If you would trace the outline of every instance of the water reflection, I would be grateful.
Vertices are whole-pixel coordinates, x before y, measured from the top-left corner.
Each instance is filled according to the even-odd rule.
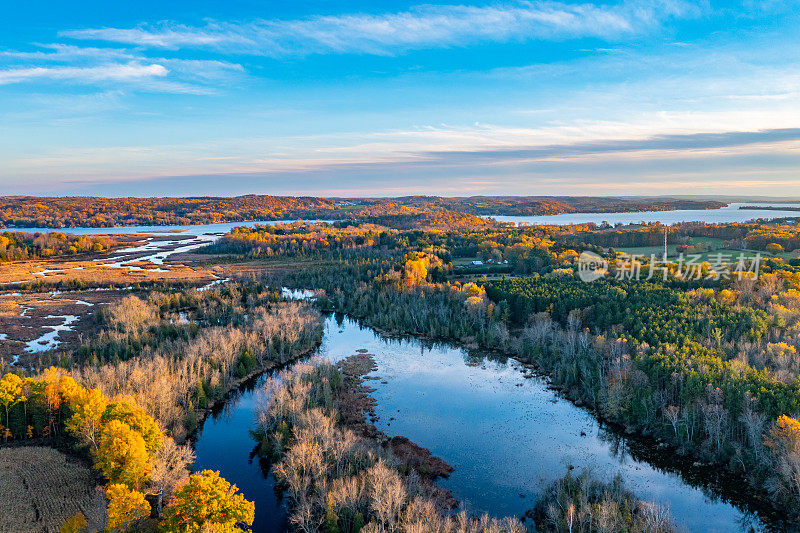
[[[740,493],[715,469],[698,467],[644,441],[627,437],[559,396],[518,361],[502,356],[471,353],[444,343],[405,337],[384,337],[341,315],[327,318],[324,339],[317,353],[336,362],[362,348],[374,354],[378,369],[373,375],[382,379],[371,382],[377,402],[378,428],[391,435],[404,435],[455,466],[453,474],[439,483],[464,502],[468,510],[496,515],[520,515],[533,506],[536,494],[547,484],[564,474],[568,466],[590,469],[600,476],[609,478],[620,471],[627,484],[640,498],[669,506],[681,526],[692,531],[725,532],[764,528],[748,509],[754,509],[746,493]],[[255,531],[284,531],[287,526],[285,505],[276,491],[269,464],[256,456],[248,430],[253,426],[260,379],[246,385],[206,422],[198,437],[196,468],[218,468],[226,478],[237,484],[247,497],[256,501]]]

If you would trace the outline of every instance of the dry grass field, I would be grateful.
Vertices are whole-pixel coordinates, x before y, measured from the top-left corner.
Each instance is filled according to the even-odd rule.
[[[66,455],[49,447],[16,447],[12,448],[0,448],[0,506],[1,510],[0,533],[57,532],[67,519],[79,512],[83,513],[89,525],[89,531],[101,531],[105,524],[105,500],[103,492],[96,486],[89,468],[73,462]]]
[[[130,284],[162,280],[201,283],[209,278],[209,274],[203,269],[197,270],[174,263],[157,270],[161,266],[147,262],[132,262],[130,266],[145,269],[143,270],[111,267],[102,262],[84,261],[40,260],[18,261],[0,264],[0,285],[11,285],[43,281],[52,283],[61,282],[82,282],[95,286],[107,285],[124,286]]]
[[[21,283],[47,282],[52,283],[85,283],[91,286],[125,286],[131,284],[161,280],[203,283],[213,278],[206,269],[189,268],[170,257],[167,265],[150,261],[154,256],[163,258],[194,243],[201,243],[192,235],[134,235],[113,235],[114,239],[121,244],[115,249],[96,253],[12,261],[0,263],[0,285],[16,290]],[[178,252],[174,254],[192,259],[195,255]]]

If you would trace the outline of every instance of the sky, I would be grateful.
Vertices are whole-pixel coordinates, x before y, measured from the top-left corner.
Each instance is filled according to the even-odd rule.
[[[7,4],[0,20],[0,194],[138,196],[273,194],[333,196],[466,195],[732,195],[800,196],[800,1],[752,0],[729,2],[668,0],[423,3],[391,1],[138,0],[134,2],[32,0]]]

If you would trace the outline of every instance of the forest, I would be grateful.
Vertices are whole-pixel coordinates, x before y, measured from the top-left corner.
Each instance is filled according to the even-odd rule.
[[[38,233],[4,231],[0,236],[0,261],[16,261],[40,258],[46,258],[61,255],[73,255],[90,252],[100,252],[113,249],[119,244],[110,236],[76,235],[60,232]]]
[[[723,201],[676,198],[654,197],[579,197],[557,196],[483,196],[461,197],[410,196],[390,199],[359,199],[363,203],[393,201],[412,206],[424,204],[433,204],[454,211],[477,215],[534,216],[581,212],[623,212],[664,211],[680,209],[715,209],[728,205]]]
[[[800,411],[800,368],[797,364],[799,318],[798,278],[793,265],[781,259],[769,262],[757,278],[747,276],[718,279],[710,272],[698,280],[684,280],[669,268],[667,280],[614,280],[614,263],[607,279],[587,284],[575,278],[577,252],[566,243],[593,239],[583,234],[577,238],[564,229],[528,228],[437,233],[412,238],[423,242],[426,253],[413,251],[411,234],[406,248],[386,246],[383,254],[340,253],[332,265],[280,275],[281,284],[325,288],[328,299],[320,303],[360,318],[381,329],[451,339],[504,352],[537,364],[571,397],[630,431],[655,438],[674,447],[676,453],[719,465],[750,483],[757,492],[795,517],[800,510],[794,465],[800,464],[800,423],[792,416]],[[453,263],[459,256],[477,254],[511,259],[511,278],[453,280]],[[488,246],[468,246],[472,237]]]
[[[47,227],[51,228],[128,226],[146,225],[206,224],[232,221],[293,219],[298,218],[330,218],[341,202],[322,198],[265,196],[248,195],[239,197],[157,198],[51,197],[0,197],[0,224],[10,227]]]

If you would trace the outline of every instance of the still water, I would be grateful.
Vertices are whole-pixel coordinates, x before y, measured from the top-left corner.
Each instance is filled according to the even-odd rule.
[[[605,222],[612,225],[662,222],[667,225],[686,222],[726,223],[735,222],[744,222],[757,219],[764,219],[768,220],[787,217],[793,217],[800,218],[800,211],[755,209],[739,209],[744,206],[778,207],[800,207],[798,203],[788,204],[749,202],[747,203],[732,203],[725,207],[717,209],[631,212],[596,213],[569,213],[554,215],[530,216],[491,216],[497,220],[503,222],[512,222],[525,225],[564,225],[586,223],[601,224]]]
[[[472,356],[461,348],[439,343],[431,344],[412,337],[388,338],[345,317],[328,316],[318,354],[335,362],[364,348],[374,355],[379,370],[371,374],[382,378],[370,382],[377,400],[378,428],[390,435],[404,435],[456,467],[449,478],[438,482],[473,512],[488,512],[494,516],[521,515],[535,504],[535,495],[549,483],[565,474],[568,465],[590,468],[598,476],[610,479],[617,471],[640,498],[669,506],[680,525],[690,531],[725,532],[761,529],[761,524],[749,513],[725,501],[710,490],[699,487],[713,482],[691,472],[680,474],[654,465],[663,463],[647,454],[651,462],[645,461],[636,446],[598,423],[591,414],[554,394],[543,379],[523,377],[523,366],[514,360]],[[254,444],[247,431],[253,424],[263,378],[233,395],[223,409],[207,420],[198,435],[196,469],[217,469],[256,503],[255,532],[286,531],[286,510],[276,494],[268,465],[251,456]]]

